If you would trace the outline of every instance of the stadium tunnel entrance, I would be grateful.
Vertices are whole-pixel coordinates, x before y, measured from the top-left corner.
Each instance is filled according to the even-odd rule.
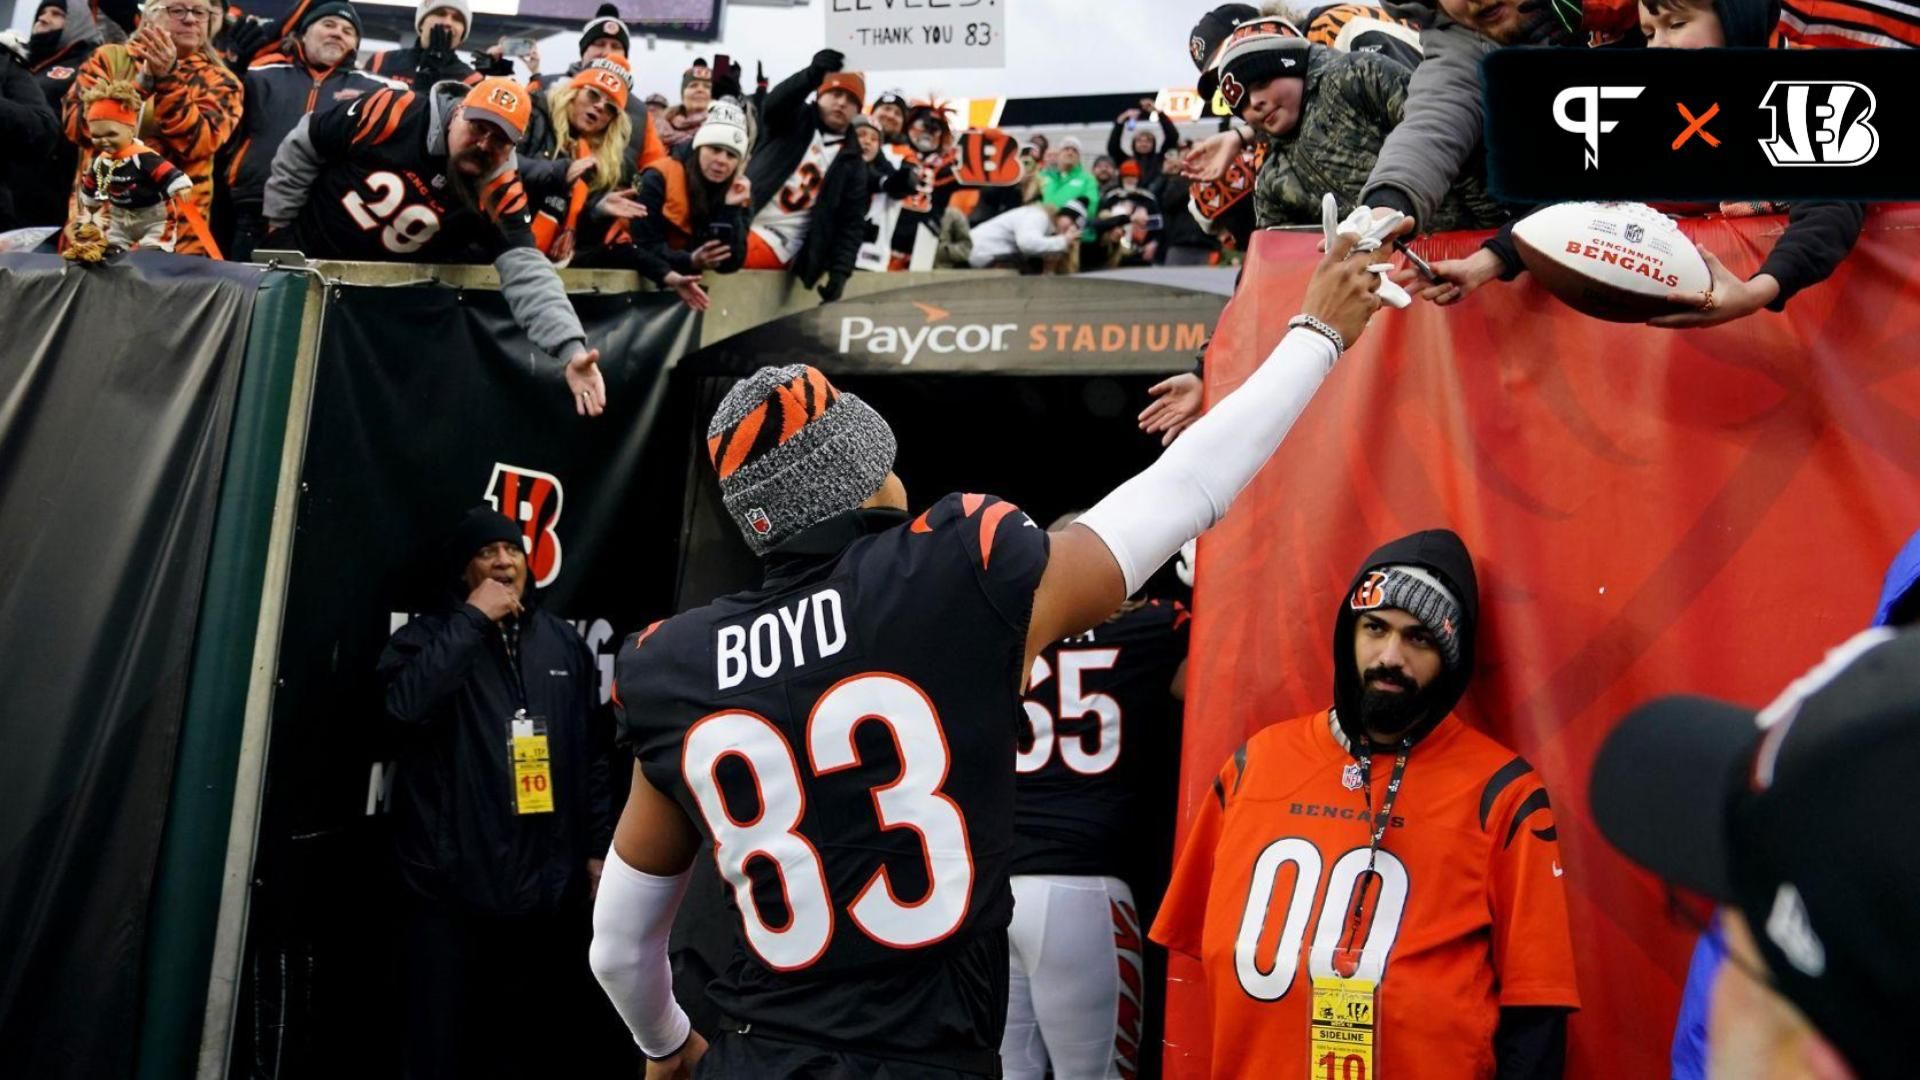
[[[1233,272],[1212,269],[948,282],[878,293],[800,312],[730,336],[682,359],[671,381],[667,412],[687,424],[685,484],[675,608],[681,611],[758,580],[756,561],[725,512],[704,444],[705,422],[737,378],[765,364],[811,363],[842,389],[868,400],[893,427],[899,446],[896,469],[916,510],[952,491],[986,492],[1014,501],[1043,527],[1063,512],[1081,509],[1155,459],[1160,441],[1140,432],[1134,419],[1150,400],[1148,388],[1170,375],[1191,370],[1231,291]]]

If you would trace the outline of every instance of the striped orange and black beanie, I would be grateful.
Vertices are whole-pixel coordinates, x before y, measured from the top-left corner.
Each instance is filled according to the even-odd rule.
[[[885,420],[857,396],[838,392],[818,369],[799,364],[762,368],[738,382],[722,401],[708,428],[708,451],[719,478],[724,505],[754,552],[763,555],[791,536],[838,513],[857,508],[881,488],[895,461],[896,440]]]

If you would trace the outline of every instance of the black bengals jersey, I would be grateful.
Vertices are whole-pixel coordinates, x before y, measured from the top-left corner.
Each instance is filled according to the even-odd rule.
[[[764,585],[664,621],[626,640],[618,657],[616,686],[622,725],[649,782],[678,801],[711,846],[741,929],[733,960],[708,989],[716,1006],[733,1019],[883,1056],[938,1061],[996,1055],[1005,1020],[1015,742],[1021,707],[1018,689],[1032,604],[1048,555],[1048,537],[1012,504],[989,496],[953,494],[912,520],[890,511],[853,511],[806,530],[768,556]]]
[[[480,256],[490,261],[509,247],[533,247],[531,207],[511,162],[500,172],[476,183],[450,177],[442,136],[434,136],[442,152],[429,150],[428,134],[436,119],[428,92],[387,88],[311,114],[307,136],[323,165],[291,230],[303,251],[313,256],[354,260],[444,262]],[[471,183],[478,190],[460,191],[456,186]]]
[[[1094,629],[1047,647],[1034,661],[1024,705],[1025,717],[1018,756],[1014,873],[1118,876],[1130,880],[1143,868],[1142,838],[1160,829],[1150,815],[1169,812],[1150,796],[1168,786],[1158,781],[1176,769],[1180,704],[1170,694],[1172,680],[1187,651],[1190,616],[1183,603],[1154,599],[1120,613]]]

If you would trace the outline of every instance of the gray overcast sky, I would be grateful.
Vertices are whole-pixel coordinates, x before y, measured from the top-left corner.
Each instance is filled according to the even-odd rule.
[[[1169,0],[1000,0],[1007,17],[1005,69],[869,72],[869,93],[897,86],[912,98],[932,91],[944,97],[1016,97],[1055,96],[1192,86],[1196,76],[1185,49],[1190,27],[1210,3]],[[805,65],[824,40],[825,0],[816,0],[807,7],[792,10],[734,6],[727,11],[721,47],[702,46],[696,51],[680,43],[661,42],[652,54],[637,46],[634,61],[639,84],[677,97],[678,74],[693,56],[722,52],[743,60],[750,78],[754,59],[764,61],[769,77],[775,80]],[[543,66],[558,71],[558,53],[549,57],[543,44]],[[567,54],[575,53],[572,36],[562,43]]]
[[[934,92],[948,98],[1057,96],[1192,86],[1196,76],[1184,48],[1193,21],[1210,5],[1204,0],[1192,4],[1166,0],[999,0],[1007,15],[1007,67],[1000,69],[871,72],[868,76],[869,93],[897,87],[913,98]],[[639,91],[659,90],[677,101],[678,75],[694,57],[723,52],[743,60],[750,80],[754,60],[762,61],[774,81],[805,65],[824,40],[825,0],[815,0],[805,8],[731,7],[726,15],[724,40],[717,47],[661,41],[651,53],[637,41],[633,58]],[[560,71],[577,56],[575,32],[542,41],[542,66],[549,72]],[[17,0],[12,25],[23,30],[31,18],[32,0]]]

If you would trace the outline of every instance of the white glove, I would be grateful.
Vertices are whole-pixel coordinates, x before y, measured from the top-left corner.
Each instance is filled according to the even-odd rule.
[[[1343,221],[1337,219],[1337,201],[1331,192],[1323,196],[1322,211],[1324,240],[1329,249],[1338,235],[1358,237],[1354,251],[1371,252],[1381,248],[1385,238],[1393,233],[1405,219],[1405,215],[1396,210],[1376,219],[1373,210],[1364,206],[1358,207]],[[1388,275],[1394,267],[1390,262],[1369,264],[1368,270],[1377,273],[1381,280],[1378,294],[1385,305],[1403,309],[1411,305],[1411,296],[1400,286],[1389,279]]]

